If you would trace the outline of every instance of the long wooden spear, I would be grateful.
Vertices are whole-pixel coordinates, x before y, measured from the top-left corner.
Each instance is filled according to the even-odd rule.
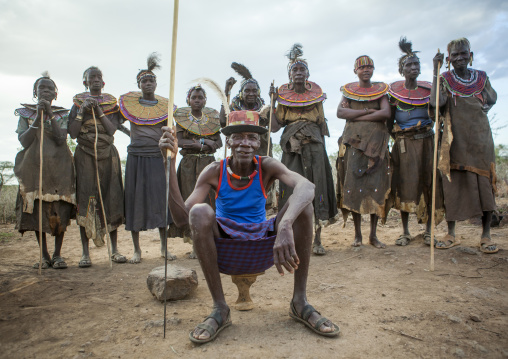
[[[98,131],[97,122],[95,114],[93,107],[92,108],[92,113],[94,121],[95,129],[94,153],[95,157],[95,161],[96,175],[97,185],[99,196],[103,217],[104,222],[107,241],[107,245],[110,265],[111,270],[112,268],[112,259],[111,246],[110,241],[111,241],[109,232],[107,219],[101,190],[100,180],[98,166],[98,155],[97,151],[98,137]],[[100,235],[99,233],[95,235]]]
[[[435,214],[436,192],[437,163],[438,142],[439,134],[439,109],[440,81],[440,77],[439,70],[441,65],[438,61],[437,87],[436,85],[436,98],[435,131],[434,151],[433,158],[433,169],[432,192],[431,221],[431,238],[430,247],[431,251],[430,256],[430,270],[434,272],[434,243],[435,221]],[[438,54],[440,51],[438,48]]]
[[[43,198],[42,191],[42,186],[43,180],[42,182],[43,166],[43,150],[44,128],[44,114],[41,110],[40,133],[40,152],[39,156],[40,158],[39,165],[40,163],[39,174],[39,237],[40,257],[38,274],[42,276],[42,258],[43,252],[42,247],[43,243],[42,220],[42,211],[43,205],[42,196]]]
[[[271,96],[270,109],[269,122],[268,133],[267,156],[269,156],[270,152],[270,147],[271,133],[272,119],[273,109],[274,97],[272,93]],[[271,84],[273,88],[274,83],[274,79]]]
[[[171,64],[170,77],[170,86],[168,108],[167,126],[174,128],[174,117],[173,115],[174,99],[175,71],[176,59],[177,33],[178,27],[178,20],[179,0],[174,0],[174,10],[173,19],[172,40]],[[166,171],[166,205],[165,209],[166,214],[166,218],[164,234],[165,240],[165,253],[164,264],[165,268],[164,295],[164,313],[163,336],[165,340],[166,334],[167,290],[166,292],[167,278],[167,265],[168,249],[167,251],[168,212],[169,183],[170,179],[170,159],[176,158],[176,151],[166,151],[166,164],[167,162]]]
[[[227,143],[225,143],[224,148],[224,160],[226,160],[227,156]],[[230,100],[230,96],[231,88],[229,92],[227,95],[227,106],[229,106]],[[229,119],[227,117],[226,120],[226,126],[227,124]],[[227,112],[225,108],[226,117],[227,116]],[[236,83],[236,80],[235,81]]]

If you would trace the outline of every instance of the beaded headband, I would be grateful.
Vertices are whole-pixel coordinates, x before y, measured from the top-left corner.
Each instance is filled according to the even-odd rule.
[[[359,57],[355,60],[354,71],[355,69],[355,73],[359,67],[366,66],[370,66],[374,67],[374,63],[372,59],[368,56],[366,55],[364,55]]]
[[[206,98],[206,93],[205,89],[200,85],[202,84],[198,84],[198,85],[192,87],[188,90],[186,100],[186,102],[189,106],[190,104],[190,99],[191,95],[194,90],[199,90],[203,92],[206,101],[207,97]]]
[[[305,60],[301,59],[299,59],[294,62],[289,64],[288,67],[288,76],[291,78],[290,74],[292,69],[295,65],[300,64],[304,66],[306,69],[309,76],[310,74],[308,67],[308,63]]]
[[[250,79],[246,79],[242,81],[241,85],[240,92],[244,92],[243,91],[246,85],[250,83],[254,83],[258,89],[260,89],[260,85],[259,84],[255,79],[251,78]]]
[[[137,76],[137,83],[140,83],[141,80],[147,77],[152,77],[156,79],[156,76],[152,71],[148,70],[142,70]]]

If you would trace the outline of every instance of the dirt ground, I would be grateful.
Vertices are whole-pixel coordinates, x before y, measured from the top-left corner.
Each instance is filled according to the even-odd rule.
[[[73,223],[65,237],[62,253],[70,267],[64,270],[46,269],[40,277],[31,265],[38,260],[38,249],[33,232],[21,237],[12,225],[0,227],[0,358],[144,358],[153,357],[176,358],[325,358],[508,358],[508,226],[492,229],[493,238],[501,249],[497,254],[485,255],[477,251],[481,228],[468,222],[457,223],[457,234],[463,245],[447,250],[435,250],[435,272],[429,271],[430,250],[421,239],[424,228],[411,216],[410,227],[414,239],[408,247],[395,247],[394,242],[401,231],[398,213],[392,211],[386,226],[379,226],[378,237],[388,245],[383,251],[368,245],[352,249],[353,223],[349,220],[344,229],[342,220],[323,229],[326,257],[312,256],[307,297],[315,307],[341,327],[341,335],[334,340],[318,336],[287,316],[292,292],[292,274],[280,278],[274,267],[258,278],[250,291],[257,307],[248,312],[232,311],[233,326],[224,330],[214,342],[199,346],[189,342],[188,333],[211,311],[211,300],[198,261],[186,258],[191,247],[178,239],[170,241],[169,249],[179,257],[174,264],[197,270],[199,281],[197,292],[185,300],[168,303],[166,340],[162,338],[163,306],[147,291],[146,278],[152,268],[162,265],[156,231],[141,233],[143,260],[141,264],[115,264],[111,271],[107,258],[107,247],[91,248],[92,267],[84,270],[77,267],[81,253],[78,227]],[[129,257],[134,254],[129,233],[120,228],[119,243],[121,252]],[[238,292],[228,276],[223,276],[226,300],[233,305]],[[445,234],[446,224],[442,223],[436,231],[439,238]],[[363,222],[364,239],[368,237],[368,221]]]

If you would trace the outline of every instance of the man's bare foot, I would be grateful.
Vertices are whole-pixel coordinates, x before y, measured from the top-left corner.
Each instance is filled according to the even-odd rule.
[[[128,262],[132,264],[136,264],[141,262],[141,252],[139,252],[135,251],[133,256]]]
[[[362,244],[362,237],[355,237],[354,242],[352,245],[354,247],[360,247]]]
[[[188,258],[191,259],[197,259],[197,256],[194,250],[193,251],[189,253]]]
[[[172,261],[177,259],[176,255],[172,255],[168,250],[167,256],[167,260],[170,261]],[[165,255],[164,251],[161,251],[161,257],[164,258],[165,256]]]
[[[290,316],[295,319],[303,323],[308,327],[318,334],[329,336],[336,336],[339,332],[339,328],[329,320],[321,315],[318,311],[305,301],[303,304],[299,304],[292,301],[291,304],[291,311]],[[322,321],[321,325],[317,324]],[[319,325],[318,329],[315,325]]]
[[[378,239],[375,235],[374,237],[369,237],[369,240],[370,244],[377,248],[382,249],[386,248],[386,245],[380,241]]]
[[[209,316],[191,332],[191,337],[199,342],[206,342],[213,339],[211,331],[216,335],[221,330],[231,324],[230,315],[229,317],[230,311],[229,307],[219,308],[220,307],[215,307]],[[211,327],[211,330],[206,328],[207,327]]]

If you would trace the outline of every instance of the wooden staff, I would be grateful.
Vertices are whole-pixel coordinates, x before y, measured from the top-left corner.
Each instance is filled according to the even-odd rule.
[[[109,257],[110,267],[112,270],[112,256],[110,242],[110,237],[106,215],[105,208],[103,203],[103,199],[101,190],[99,173],[98,166],[98,156],[97,152],[98,136],[98,131],[96,118],[95,113],[92,106],[92,113],[94,121],[95,130],[94,153],[95,157],[96,177],[99,196],[105,227],[107,242],[108,253]],[[100,235],[99,233],[95,235]]]
[[[170,77],[170,87],[168,109],[168,113],[167,126],[170,127],[175,128],[174,123],[174,115],[173,111],[174,103],[175,68],[176,62],[176,49],[177,41],[178,19],[179,0],[174,0],[174,10],[173,19],[172,40],[171,64]],[[168,214],[168,204],[170,173],[170,159],[174,159],[177,153],[175,148],[175,151],[167,151],[166,154],[166,208],[166,217],[164,233],[165,241],[165,253],[164,264],[165,268],[164,295],[164,315],[163,336],[164,340],[166,336],[166,329],[167,295],[166,291],[167,275],[167,262],[168,252],[167,248]]]
[[[274,99],[273,94],[271,94],[270,111],[269,119],[268,136],[267,152],[267,156],[269,156],[270,150],[271,131],[272,121],[273,107]],[[274,80],[273,79],[271,86],[272,84],[272,88],[274,84]]]
[[[227,155],[227,143],[225,143],[224,148],[225,148],[224,151],[224,158],[226,161]],[[227,98],[227,106],[229,106],[230,100],[230,93],[228,93]],[[226,118],[226,124],[227,126],[227,121],[230,119]],[[236,83],[236,80],[235,81]],[[231,93],[231,90],[230,91]]]
[[[438,142],[439,134],[439,108],[440,80],[440,75],[439,72],[437,76],[436,97],[435,132],[434,151],[433,158],[433,168],[432,191],[431,222],[431,240],[430,244],[431,249],[430,258],[430,270],[434,272],[434,243],[435,221],[435,214],[436,192],[437,163]],[[438,73],[441,64],[438,61]],[[440,51],[438,48],[438,54]]]
[[[43,168],[43,150],[44,128],[44,114],[41,110],[40,135],[40,155],[39,184],[39,237],[40,257],[38,273],[40,275],[42,275],[42,259],[43,255],[42,244],[43,240],[42,223],[42,211],[43,205],[42,196],[43,198],[42,191],[42,186],[43,180],[42,182]]]

